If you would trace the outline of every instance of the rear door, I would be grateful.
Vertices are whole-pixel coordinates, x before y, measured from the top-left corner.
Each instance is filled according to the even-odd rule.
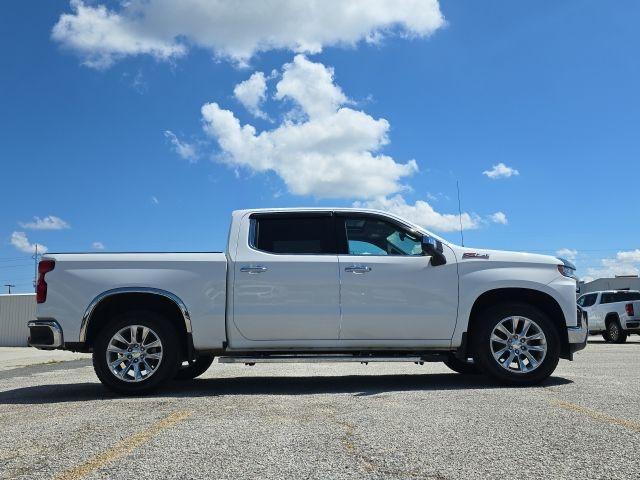
[[[457,266],[453,258],[453,253],[445,252],[451,260],[448,264],[434,267],[430,263],[430,257],[422,254],[421,236],[383,216],[352,214],[337,214],[336,225],[338,240],[341,286],[341,305],[342,315],[340,341],[359,340],[375,340],[377,345],[398,345],[398,341],[441,340],[444,345],[451,339],[457,318],[458,296],[458,283]]]
[[[240,238],[234,268],[234,299],[233,320],[241,335],[250,340],[288,340],[290,345],[296,345],[296,341],[321,340],[337,340],[340,316],[338,267],[333,216],[331,212],[261,213],[251,215],[248,238]]]

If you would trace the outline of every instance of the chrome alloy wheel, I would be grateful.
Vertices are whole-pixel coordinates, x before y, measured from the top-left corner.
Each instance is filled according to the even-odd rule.
[[[529,318],[518,316],[511,316],[502,320],[494,327],[490,339],[490,347],[494,358],[501,367],[512,373],[529,373],[538,368],[543,362],[547,352],[547,343],[545,334],[539,325]]]
[[[114,334],[109,342],[106,353],[106,360],[110,370],[118,379],[130,382],[139,382],[145,380],[155,373],[161,363],[163,355],[163,347],[160,339],[156,332],[146,326],[138,325],[132,325],[123,328]]]

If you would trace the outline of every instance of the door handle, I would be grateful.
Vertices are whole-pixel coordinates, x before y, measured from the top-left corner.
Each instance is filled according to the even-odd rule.
[[[348,272],[356,274],[363,274],[371,271],[371,267],[362,265],[353,265],[345,267],[345,271]]]
[[[267,267],[259,265],[255,265],[257,266],[241,266],[240,271],[244,273],[255,274],[263,273],[263,272],[267,271]]]

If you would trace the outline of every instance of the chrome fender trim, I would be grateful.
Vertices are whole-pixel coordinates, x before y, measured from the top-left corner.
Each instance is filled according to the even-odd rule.
[[[82,319],[80,330],[79,341],[85,344],[89,322],[96,307],[104,300],[109,297],[116,295],[132,293],[138,293],[158,295],[169,299],[180,309],[186,329],[187,334],[192,334],[192,329],[190,316],[187,307],[182,300],[171,292],[151,287],[121,287],[106,291],[95,297],[86,309]]]

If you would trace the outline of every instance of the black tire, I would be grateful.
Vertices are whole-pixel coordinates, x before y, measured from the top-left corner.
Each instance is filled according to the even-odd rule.
[[[154,312],[143,310],[117,315],[99,332],[93,346],[93,364],[96,374],[105,387],[117,393],[125,395],[142,395],[147,394],[155,390],[168,380],[174,377],[177,371],[180,348],[178,333],[169,320]],[[155,332],[162,345],[162,357],[153,373],[146,378],[136,382],[123,380],[113,373],[107,361],[107,348],[113,336],[122,329],[132,325],[138,325],[149,328]]]
[[[480,374],[481,372],[476,362],[471,357],[465,361],[461,360],[454,355],[455,354],[450,354],[448,358],[444,360],[444,364],[449,368],[454,371],[461,374],[473,375]]]
[[[605,342],[609,343],[611,342],[608,335],[606,331],[604,332],[602,332],[602,336],[605,341]]]
[[[621,344],[626,342],[628,334],[621,327],[620,323],[618,319],[612,319],[607,322],[607,327],[606,331],[603,335],[608,342],[612,343]]]
[[[481,371],[499,382],[514,385],[526,386],[538,384],[550,376],[557,366],[560,355],[560,337],[557,327],[546,314],[531,305],[522,303],[507,303],[488,308],[479,314],[476,321],[472,339],[471,338],[474,353]],[[514,316],[528,318],[537,324],[546,338],[546,353],[542,361],[536,368],[522,373],[505,368],[494,358],[491,348],[492,342],[490,341],[493,330],[503,320]]]
[[[201,375],[206,372],[213,362],[215,357],[214,355],[199,355],[195,361],[184,361],[179,367],[174,379],[179,380],[191,380]]]

